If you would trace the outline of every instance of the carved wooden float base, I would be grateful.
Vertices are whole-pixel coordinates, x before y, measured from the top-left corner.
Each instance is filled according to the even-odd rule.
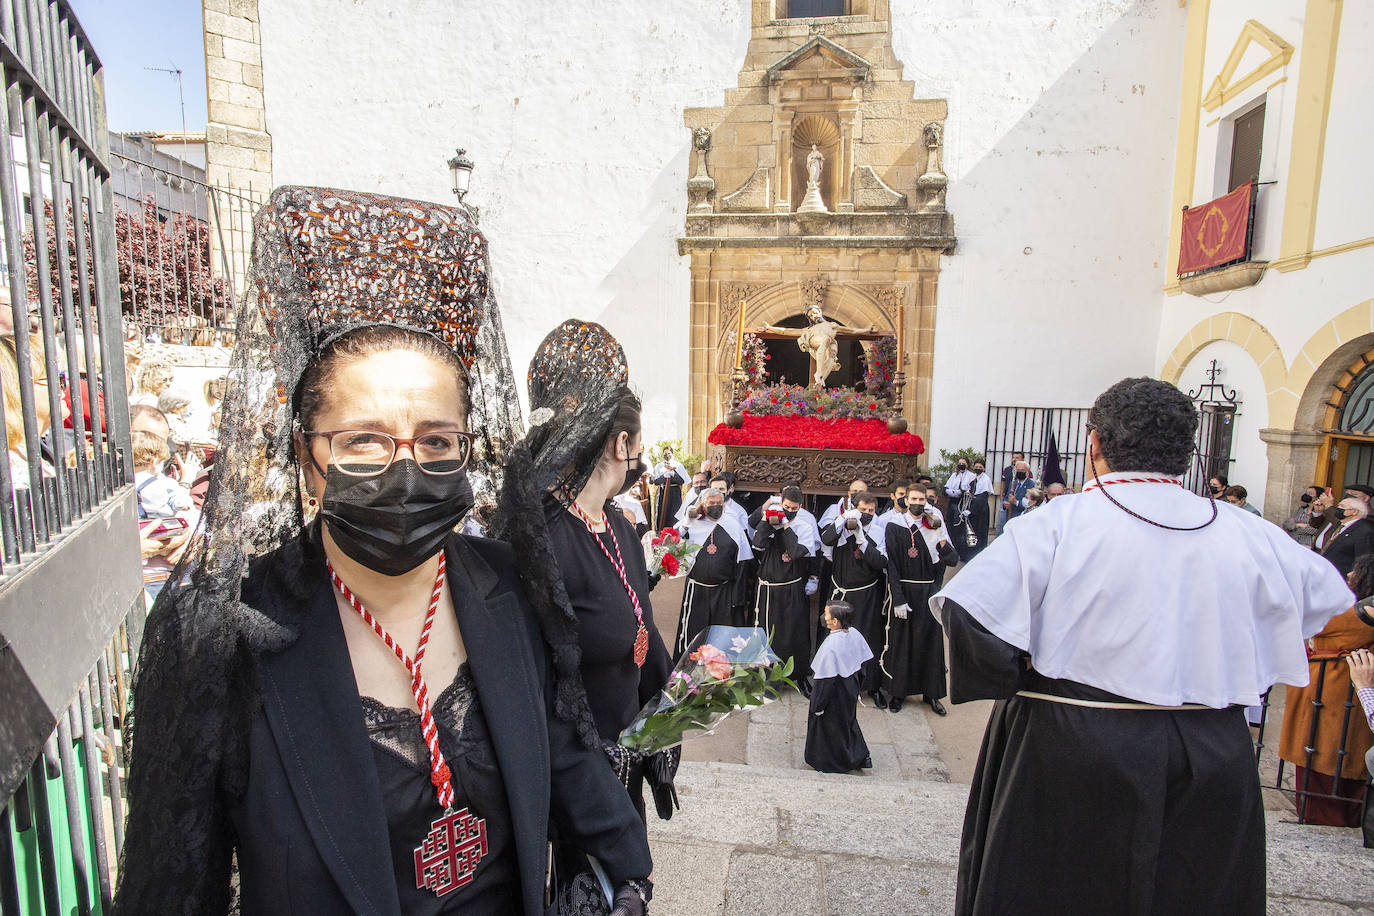
[[[920,472],[920,455],[854,450],[787,448],[714,444],[712,448],[712,469],[730,471],[736,475],[738,489],[774,492],[784,481],[799,480],[807,494],[838,495],[846,493],[849,483],[856,479],[864,479],[870,490],[888,492],[894,479],[909,479]]]

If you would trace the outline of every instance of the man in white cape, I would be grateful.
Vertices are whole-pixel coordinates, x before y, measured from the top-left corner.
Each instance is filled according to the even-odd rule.
[[[1090,479],[1083,492],[1012,521],[1000,537],[929,601],[948,636],[952,702],[995,698],[967,807],[958,872],[957,915],[1034,911],[1050,913],[1264,913],[1266,904],[1264,821],[1253,744],[1243,711],[1274,683],[1307,684],[1308,668],[1303,643],[1354,598],[1331,564],[1291,540],[1280,528],[1233,506],[1195,496],[1181,484],[1193,454],[1197,412],[1187,396],[1158,379],[1124,379],[1099,396],[1089,414]]]

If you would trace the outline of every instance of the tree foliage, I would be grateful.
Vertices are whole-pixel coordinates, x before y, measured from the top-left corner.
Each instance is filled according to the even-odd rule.
[[[229,284],[212,270],[209,226],[193,215],[179,212],[165,221],[150,194],[138,212],[115,208],[115,239],[122,313],[142,326],[166,326],[188,328],[223,325],[230,311],[231,297]],[[59,307],[57,245],[51,200],[45,200],[47,251],[55,308]],[[66,231],[68,278],[74,304],[79,302],[80,279],[77,270],[77,241],[69,204]],[[38,276],[32,229],[24,235],[24,252],[30,302],[38,302]],[[87,291],[94,302],[94,285],[88,269]],[[85,263],[92,264],[89,242],[86,238]]]

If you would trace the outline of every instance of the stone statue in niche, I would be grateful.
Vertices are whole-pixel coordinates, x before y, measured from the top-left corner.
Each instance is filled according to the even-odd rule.
[[[837,324],[827,319],[818,305],[808,307],[806,314],[810,325],[805,329],[766,326],[761,330],[776,336],[795,338],[800,350],[809,354],[816,364],[811,388],[824,388],[827,378],[839,368],[837,337],[841,335],[855,335],[876,333],[876,327],[853,328]]]
[[[817,145],[813,144],[806,160],[806,166],[808,179],[806,193],[797,211],[799,213],[829,213],[820,191],[820,181],[826,157],[819,150]]]

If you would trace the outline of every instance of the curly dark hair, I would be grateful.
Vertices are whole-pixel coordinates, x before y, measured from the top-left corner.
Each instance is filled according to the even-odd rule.
[[[1188,469],[1194,448],[1194,438],[1198,423],[1197,411],[1191,400],[1175,386],[1161,380],[1147,377],[1127,378],[1111,386],[1096,399],[1088,414],[1088,425],[1097,431],[1103,457],[1111,469],[1118,471],[1141,471],[1180,475]]]
[[[1367,553],[1358,557],[1354,562],[1350,576],[1350,586],[1358,601],[1374,595],[1374,553]]]

